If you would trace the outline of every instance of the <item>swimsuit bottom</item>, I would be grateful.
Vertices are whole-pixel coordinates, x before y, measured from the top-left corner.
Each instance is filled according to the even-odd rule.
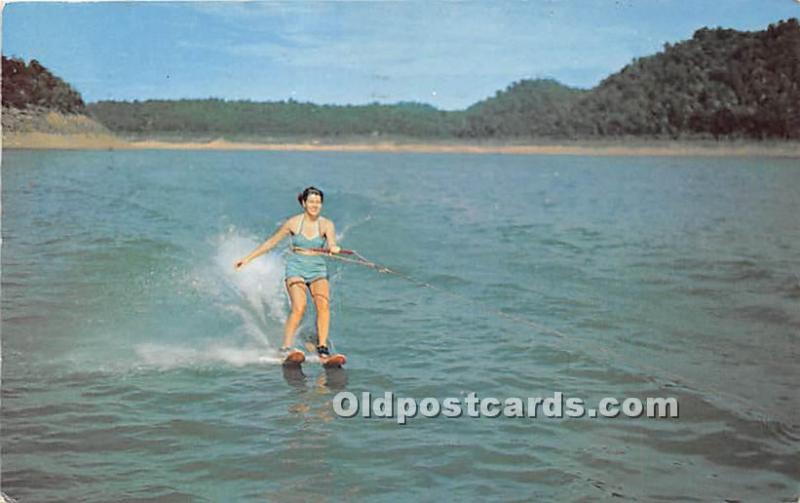
[[[305,255],[297,253],[291,253],[286,263],[284,279],[295,277],[300,277],[308,284],[320,279],[328,278],[328,271],[326,259],[321,255]]]

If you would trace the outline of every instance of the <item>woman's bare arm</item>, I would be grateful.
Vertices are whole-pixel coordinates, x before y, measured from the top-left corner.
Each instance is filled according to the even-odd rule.
[[[258,247],[245,257],[235,262],[234,266],[237,271],[239,270],[256,258],[266,253],[276,246],[278,243],[291,234],[291,227],[290,222],[293,220],[290,218],[285,221],[277,231]]]

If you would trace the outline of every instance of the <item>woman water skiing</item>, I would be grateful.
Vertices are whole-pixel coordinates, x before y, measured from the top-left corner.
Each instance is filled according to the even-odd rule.
[[[291,237],[291,253],[287,259],[284,280],[290,298],[291,312],[285,323],[283,344],[281,350],[285,357],[293,356],[292,360],[296,363],[304,359],[292,346],[295,332],[305,312],[307,303],[307,290],[311,294],[317,313],[317,327],[318,341],[316,350],[323,364],[331,356],[327,343],[330,320],[329,301],[330,297],[327,264],[323,255],[327,253],[338,253],[340,249],[336,242],[335,227],[331,220],[321,217],[321,212],[324,196],[322,191],[312,186],[305,189],[298,196],[298,201],[303,208],[303,213],[288,218],[273,235],[251,253],[235,263],[235,270],[240,270],[251,261],[269,251],[286,237]]]

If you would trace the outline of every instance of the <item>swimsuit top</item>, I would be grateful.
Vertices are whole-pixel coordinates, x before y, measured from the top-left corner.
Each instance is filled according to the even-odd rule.
[[[300,227],[297,233],[293,233],[291,239],[291,244],[292,248],[301,248],[305,249],[318,248],[324,248],[327,239],[321,235],[319,225],[319,218],[317,221],[317,234],[312,238],[308,238],[303,235],[303,227],[305,219],[305,215],[303,215]]]

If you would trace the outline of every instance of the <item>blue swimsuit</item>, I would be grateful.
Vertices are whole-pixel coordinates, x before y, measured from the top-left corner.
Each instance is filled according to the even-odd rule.
[[[320,279],[327,279],[328,275],[327,263],[325,259],[322,255],[307,255],[298,253],[293,251],[287,259],[284,279],[295,277],[300,277],[308,284]],[[302,232],[305,219],[304,214],[298,232],[292,234],[291,241],[292,248],[300,248],[304,249],[319,248],[324,248],[326,243],[326,238],[321,235],[319,228],[319,220],[317,220],[317,232],[316,236],[310,239],[304,236]]]

